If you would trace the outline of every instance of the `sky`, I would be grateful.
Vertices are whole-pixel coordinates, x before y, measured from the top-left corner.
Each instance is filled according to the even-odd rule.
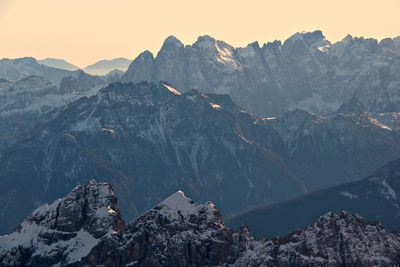
[[[246,0],[216,0],[139,0],[0,0],[0,58],[14,58],[30,56],[40,59],[49,57],[66,59],[70,63],[83,67],[102,59],[110,59],[118,57],[125,57],[133,59],[142,51],[147,50],[157,53],[166,37],[173,34],[185,44],[191,44],[196,41],[198,36],[206,34],[235,46],[244,46],[254,41],[262,43],[277,40],[285,40],[296,32],[322,30],[329,41],[339,41],[349,34],[356,36],[373,37],[378,39],[400,36],[400,0],[336,0],[332,1],[312,0]]]

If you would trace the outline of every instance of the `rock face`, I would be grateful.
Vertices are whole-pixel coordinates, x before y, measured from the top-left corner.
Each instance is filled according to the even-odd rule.
[[[221,215],[212,202],[200,206],[184,196],[183,192],[180,191],[172,195],[128,225],[118,234],[102,240],[91,252],[88,256],[81,260],[81,264],[98,265],[106,263],[110,266],[124,266],[130,264],[141,266],[216,266],[226,263],[234,263],[240,254],[245,251],[247,243],[251,238],[245,230],[236,233],[224,225]]]
[[[95,94],[101,87],[104,83],[96,77],[89,76],[80,70],[77,79],[71,76],[63,77],[58,90],[55,83],[38,76],[28,76],[15,81],[11,81],[4,79],[0,79],[0,120],[3,124],[0,128],[0,150],[19,140],[26,138],[45,123],[54,118],[62,109],[66,105],[84,96]]]
[[[356,111],[387,112],[399,111],[400,81],[399,72],[400,38],[385,39],[380,42],[374,39],[367,39],[348,36],[341,41],[333,44],[326,40],[321,31],[304,33],[296,33],[283,43],[276,41],[261,46],[256,42],[242,48],[235,48],[225,42],[216,40],[209,36],[202,36],[192,45],[184,45],[173,36],[166,39],[161,49],[155,57],[147,51],[138,56],[132,63],[121,81],[126,82],[157,81],[166,81],[183,90],[195,89],[208,93],[229,93],[236,103],[248,111],[263,116],[273,116],[297,108],[320,114],[327,114],[335,111],[343,104],[349,103],[349,109]],[[356,107],[351,103],[360,103]]]
[[[101,238],[112,234],[118,232],[123,229],[124,225],[112,187],[106,183],[99,183],[92,180],[89,184],[78,186],[64,198],[56,200],[52,205],[44,205],[33,211],[31,215],[18,226],[15,232],[9,235],[0,237],[0,264],[3,266],[46,266],[58,264],[66,264],[75,262],[89,253],[93,246],[97,244]]]
[[[262,240],[259,242],[235,263],[236,266],[389,266],[400,263],[400,255],[398,248],[400,241],[400,235],[397,233],[387,233],[383,226],[379,223],[372,223],[364,221],[360,216],[351,214],[346,212],[339,214],[329,213],[320,217],[314,224],[310,225],[304,230],[297,230],[281,238],[275,238],[272,240]]]
[[[398,113],[340,113],[327,116],[321,116],[297,109],[276,117],[264,119],[281,137],[286,145],[289,152],[289,157],[287,164],[292,172],[302,180],[310,191],[325,188],[331,185],[352,181],[366,177],[373,171],[400,156],[399,127]]]
[[[400,257],[400,235],[396,233],[387,233],[381,223],[368,223],[359,216],[344,212],[340,214],[328,213],[304,230],[297,230],[282,238],[255,240],[251,235],[248,228],[244,225],[237,233],[226,226],[217,208],[211,202],[201,205],[195,203],[180,191],[170,196],[132,222],[124,226],[110,184],[92,182],[85,186],[78,186],[65,198],[57,201],[49,206],[43,206],[34,211],[18,228],[12,235],[0,237],[0,264],[6,266],[47,266],[53,264],[77,266],[235,266],[327,266],[357,266],[391,266],[399,263]]]
[[[62,94],[69,94],[80,91],[79,90],[79,87],[77,81],[74,77],[70,76],[66,76],[68,77],[65,77],[61,80],[60,85],[59,92]]]

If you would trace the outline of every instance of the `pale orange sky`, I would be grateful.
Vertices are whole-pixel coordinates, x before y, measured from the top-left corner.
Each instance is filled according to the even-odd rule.
[[[249,0],[245,1],[209,0],[172,0],[166,1],[156,0],[0,0],[0,58],[6,57],[11,58],[30,56],[40,59],[48,57],[63,58],[73,64],[84,67],[101,59],[108,59],[119,57],[135,58],[139,53],[147,49],[155,53],[159,50],[164,39],[172,34],[186,44],[192,44],[198,36],[207,34],[236,46],[244,46],[256,40],[262,43],[277,39],[284,40],[296,32],[321,29],[329,40],[336,41],[343,38],[349,33],[355,36],[375,37],[379,38],[400,36],[400,0],[336,0],[326,1],[306,0],[302,1],[294,0]]]

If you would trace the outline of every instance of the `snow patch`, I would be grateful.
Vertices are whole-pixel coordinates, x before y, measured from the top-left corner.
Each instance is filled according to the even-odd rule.
[[[354,199],[358,199],[360,197],[357,195],[349,193],[351,192],[346,191],[342,191],[341,193],[340,191],[340,195],[341,195],[352,200]]]

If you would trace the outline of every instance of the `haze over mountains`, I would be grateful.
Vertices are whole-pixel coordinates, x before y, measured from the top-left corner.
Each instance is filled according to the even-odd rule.
[[[39,63],[46,66],[61,69],[68,70],[72,71],[77,70],[80,68],[68,62],[63,59],[47,58],[46,59],[40,60],[38,60],[38,64]]]
[[[400,37],[380,41],[349,36],[336,43],[330,43],[319,30],[311,33],[297,33],[284,42],[276,41],[262,45],[251,43],[247,47],[237,48],[208,36],[201,36],[193,45],[183,45],[175,36],[168,37],[156,56],[147,50],[131,61],[125,58],[101,61],[83,70],[67,70],[49,66],[72,68],[66,61],[49,59],[43,62],[30,58],[0,59],[0,234],[9,233],[37,207],[42,206],[13,235],[28,233],[23,228],[38,224],[40,229],[36,232],[50,251],[53,244],[65,238],[79,247],[72,246],[67,242],[62,254],[34,257],[37,247],[3,247],[0,239],[0,260],[12,264],[12,258],[18,254],[18,264],[72,263],[83,257],[82,262],[89,263],[94,256],[99,265],[109,260],[117,265],[133,261],[144,262],[155,258],[162,263],[235,264],[241,266],[263,262],[286,264],[324,264],[330,261],[337,263],[394,264],[399,258],[393,249],[385,252],[375,245],[377,257],[365,262],[372,254],[355,246],[361,240],[368,240],[369,244],[398,244],[398,234],[386,233],[380,224],[366,223],[359,216],[340,211],[359,213],[368,220],[380,220],[390,230],[398,229],[398,183],[400,148]],[[78,184],[86,184],[93,178],[111,183],[120,197],[120,208],[128,220],[136,218],[176,191],[183,190],[197,202],[213,201],[225,218],[235,227],[247,222],[257,237],[283,235],[297,228],[309,227],[303,231],[292,233],[282,239],[255,241],[244,227],[237,233],[224,226],[221,216],[201,217],[210,211],[208,207],[194,208],[196,215],[182,218],[185,227],[197,220],[201,226],[188,242],[210,242],[214,255],[206,254],[198,247],[179,242],[159,247],[139,242],[143,236],[159,235],[146,228],[143,233],[136,232],[145,222],[167,230],[166,240],[187,230],[177,227],[176,222],[163,224],[162,207],[153,209],[124,228],[114,198],[108,189],[104,203],[112,202],[113,219],[104,221],[95,214],[86,215],[71,229],[46,223],[55,219],[52,209],[42,205],[67,194]],[[326,251],[318,242],[335,242],[338,234],[345,238],[342,244],[351,254],[356,251],[361,258],[346,258],[344,250]],[[81,203],[102,196],[88,189],[100,186],[94,182],[75,191],[74,202]],[[178,249],[184,258],[158,257],[138,251],[134,246],[146,249]],[[97,237],[84,220],[102,221],[104,229]],[[74,204],[67,207],[64,220],[69,220],[76,210],[87,209]],[[137,254],[131,258],[118,241],[129,245]],[[113,248],[111,258],[102,257],[104,248]],[[124,234],[111,234],[108,222],[118,227],[113,230]],[[215,236],[230,247],[213,244]],[[187,204],[185,198],[180,198],[178,210]],[[87,74],[87,70],[104,71],[99,75]],[[85,240],[91,240],[92,247],[85,249]],[[316,219],[330,210],[339,214],[329,214]],[[85,256],[75,251],[84,248]],[[220,212],[213,208],[213,216]]]
[[[167,81],[183,91],[193,89],[211,93],[228,93],[238,105],[251,112],[263,116],[272,116],[297,108],[320,114],[335,112],[344,103],[360,103],[352,108],[361,111],[386,112],[396,111],[399,106],[398,100],[399,90],[399,72],[400,38],[385,39],[380,42],[374,39],[367,39],[348,36],[341,41],[332,44],[325,38],[320,30],[310,33],[296,33],[284,42],[276,41],[260,46],[257,42],[251,43],[247,47],[237,48],[208,36],[202,36],[192,45],[183,45],[179,40],[172,36],[166,39],[160,51],[154,56],[150,51],[145,51],[135,59],[120,81]]]
[[[84,70],[85,71],[90,74],[95,75],[105,75],[111,71],[113,70],[117,70],[126,71],[131,63],[133,61],[132,60],[125,58],[114,58],[116,59],[106,60],[101,60],[91,65],[85,67]]]

